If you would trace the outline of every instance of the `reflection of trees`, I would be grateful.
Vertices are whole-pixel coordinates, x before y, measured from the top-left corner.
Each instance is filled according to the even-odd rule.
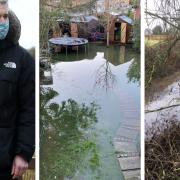
[[[130,66],[128,70],[127,77],[128,77],[130,82],[139,82],[140,80],[140,60],[137,58],[135,58]]]
[[[99,157],[97,152],[96,145],[92,139],[94,138],[93,127],[97,121],[96,112],[98,107],[92,102],[89,107],[84,104],[79,105],[77,102],[71,99],[62,102],[60,105],[56,103],[48,103],[51,99],[58,95],[55,91],[50,88],[46,89],[41,89],[41,96],[40,111],[41,115],[40,120],[40,131],[41,159],[41,178],[49,180],[56,179],[64,179],[64,177],[71,177],[82,167],[89,166],[93,168],[99,165]]]
[[[95,84],[97,87],[97,85],[101,87],[106,89],[106,92],[109,88],[113,88],[114,86],[115,81],[116,83],[116,76],[112,73],[109,61],[107,59],[106,62],[100,66],[97,70],[96,76],[96,80]]]

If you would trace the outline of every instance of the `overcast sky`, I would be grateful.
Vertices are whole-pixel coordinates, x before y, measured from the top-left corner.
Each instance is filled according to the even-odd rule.
[[[25,48],[30,48],[36,45],[37,39],[37,34],[38,14],[38,0],[9,0],[9,6],[16,14],[20,20],[21,22],[22,31],[21,32],[20,45],[24,47]]]
[[[150,10],[154,10],[154,0],[147,0],[147,9]],[[146,20],[146,27],[144,28],[151,28],[149,27],[148,27],[147,22]],[[146,9],[146,4],[145,7]],[[145,17],[146,19],[146,16]]]
[[[162,21],[160,19],[154,20],[153,21],[150,19],[149,18],[147,22],[146,20],[145,28],[149,28],[152,29],[157,25],[162,25]],[[155,7],[155,1],[156,3],[161,1],[153,0],[147,0],[147,7],[148,11],[150,11],[154,13]],[[145,17],[146,19],[146,14]],[[147,23],[148,21],[148,25]],[[146,6],[145,7],[146,9]]]

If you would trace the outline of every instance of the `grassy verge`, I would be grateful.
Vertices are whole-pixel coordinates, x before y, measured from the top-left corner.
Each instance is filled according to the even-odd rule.
[[[147,43],[146,42],[145,57],[145,79],[146,89],[148,89],[151,85],[154,80],[162,78],[172,74],[180,69],[180,50],[179,52],[180,47],[180,43],[179,41],[170,52],[169,54],[168,50],[171,42],[163,42],[151,41]]]
[[[163,43],[167,43],[163,40],[147,40],[146,38],[145,43],[146,48],[147,47],[152,47]]]

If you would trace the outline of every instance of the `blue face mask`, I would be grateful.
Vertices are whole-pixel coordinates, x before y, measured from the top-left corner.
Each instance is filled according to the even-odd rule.
[[[9,29],[9,19],[8,21],[4,23],[0,23],[0,40],[6,39],[4,38],[7,36]]]

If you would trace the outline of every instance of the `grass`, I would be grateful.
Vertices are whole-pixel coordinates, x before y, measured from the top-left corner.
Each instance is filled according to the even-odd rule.
[[[156,46],[160,44],[167,43],[163,40],[147,40],[146,38],[145,42],[145,46],[148,47],[152,47]]]

